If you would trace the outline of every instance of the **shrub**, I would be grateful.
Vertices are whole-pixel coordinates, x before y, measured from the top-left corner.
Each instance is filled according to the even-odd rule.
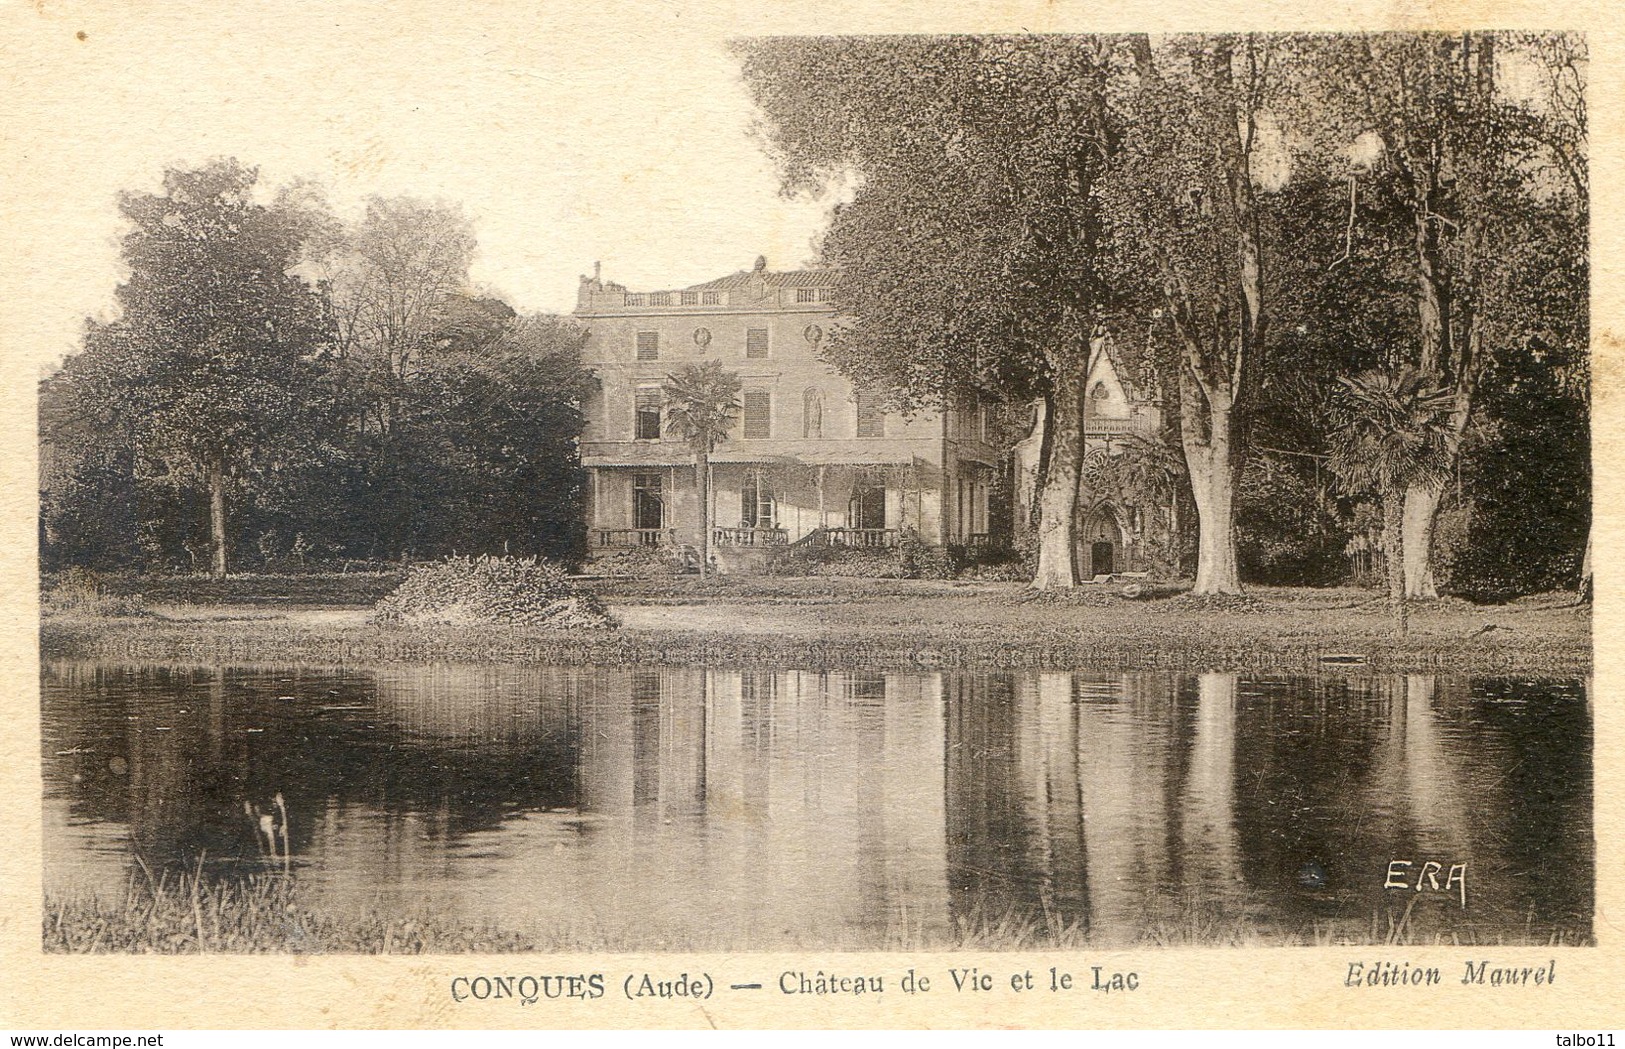
[[[980,547],[950,546],[948,550],[958,567],[957,575],[958,579],[1005,582],[1030,580],[1035,573],[1035,559],[1027,558],[1022,549],[1012,545],[985,545]]]
[[[382,623],[498,624],[574,628],[611,628],[617,625],[596,595],[571,582],[562,567],[533,558],[481,556],[475,559],[460,557],[412,568],[404,582],[375,606],[372,619]]]
[[[955,577],[960,561],[948,549],[925,542],[914,529],[905,529],[896,547],[783,547],[772,552],[764,567],[766,574],[780,576],[838,576],[879,579],[951,579]]]
[[[898,548],[900,563],[904,578],[941,580],[955,578],[959,567],[959,561],[947,547],[926,543],[914,528],[905,528],[900,536]]]
[[[118,595],[107,591],[101,574],[81,566],[73,566],[59,576],[54,584],[43,589],[41,595],[42,612],[46,614],[101,617],[138,616],[148,615],[142,595]]]
[[[683,567],[681,556],[676,547],[667,546],[639,546],[615,549],[610,552],[594,555],[587,566],[593,574],[616,578],[633,578],[638,579],[668,576],[679,573]]]
[[[1019,559],[1000,562],[985,562],[969,564],[960,570],[958,578],[966,580],[974,580],[992,582],[1027,582],[1033,578],[1035,572]]]
[[[898,550],[888,548],[824,547],[796,548],[786,547],[771,551],[763,569],[766,574],[780,576],[852,577],[879,579],[905,578]]]

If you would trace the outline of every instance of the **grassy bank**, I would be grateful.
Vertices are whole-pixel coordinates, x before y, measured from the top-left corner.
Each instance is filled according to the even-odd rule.
[[[921,926],[918,916],[896,915],[867,940],[806,943],[735,943],[721,933],[704,943],[687,943],[659,930],[611,930],[590,926],[527,934],[485,926],[463,926],[426,914],[400,915],[372,909],[350,914],[324,914],[302,902],[296,878],[261,875],[209,879],[186,874],[132,882],[122,898],[111,900],[89,894],[48,894],[43,911],[42,946],[47,953],[144,953],[409,954],[761,950],[765,949],[1014,950],[1121,948],[1425,945],[1582,946],[1594,942],[1588,930],[1530,924],[1513,930],[1425,919],[1409,911],[1374,911],[1368,919],[1316,920],[1299,927],[1231,915],[1187,904],[1172,913],[1143,915],[1135,931],[1096,936],[1080,924],[1063,922],[1050,911],[1038,913],[990,904],[975,905],[945,925]]]
[[[1416,605],[1408,638],[1396,640],[1385,603],[1362,590],[1257,589],[1244,598],[1198,599],[1167,588],[1131,596],[1119,588],[1089,587],[1066,593],[1035,593],[1018,584],[810,579],[666,580],[649,583],[606,581],[594,584],[623,625],[618,631],[585,631],[453,626],[388,627],[369,624],[362,609],[270,609],[258,604],[150,605],[145,618],[49,617],[41,625],[45,657],[187,664],[529,663],[577,665],[716,665],[826,669],[1160,668],[1312,672],[1334,665],[1325,657],[1349,656],[1366,669],[1385,672],[1450,671],[1483,674],[1587,674],[1591,666],[1590,608],[1561,593],[1485,607],[1450,598]]]
[[[231,576],[223,580],[194,575],[152,575],[146,576],[111,574],[96,576],[100,588],[113,597],[140,597],[147,606],[234,605],[275,608],[284,607],[370,607],[402,582],[405,571],[357,571],[348,573],[252,574]]]
[[[371,954],[488,953],[534,950],[536,945],[528,939],[488,928],[463,928],[429,916],[402,917],[373,912],[339,916],[321,914],[300,905],[294,881],[271,875],[215,880],[183,875],[139,884],[133,881],[122,898],[111,900],[85,893],[47,894],[43,914],[43,949],[49,953],[359,953]]]

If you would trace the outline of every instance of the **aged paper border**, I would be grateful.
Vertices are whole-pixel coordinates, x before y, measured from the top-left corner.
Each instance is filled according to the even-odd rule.
[[[1339,0],[1313,5],[1225,2],[1177,6],[1144,0],[1113,4],[1034,0],[971,3],[731,0],[675,0],[659,7],[713,23],[727,35],[759,33],[1489,28],[1579,29],[1590,36],[1593,230],[1594,447],[1597,562],[1595,780],[1598,889],[1595,948],[1332,949],[1294,948],[1011,953],[372,957],[345,956],[107,957],[44,955],[40,947],[39,758],[34,391],[38,376],[17,305],[48,275],[4,247],[3,231],[14,209],[51,209],[52,173],[31,160],[30,147],[74,129],[47,126],[0,88],[0,341],[1,353],[0,560],[4,718],[0,763],[0,1028],[45,1031],[109,1029],[884,1027],[925,1028],[1543,1028],[1585,1032],[1615,1023],[1625,975],[1625,923],[1621,751],[1625,657],[1612,632],[1621,621],[1625,431],[1620,423],[1625,361],[1618,272],[1625,252],[1625,206],[1620,175],[1625,108],[1625,39],[1608,2],[1457,0]],[[0,85],[52,77],[80,27],[114,33],[126,19],[183,17],[195,0],[159,0],[136,4],[7,0],[0,8]],[[887,974],[887,994],[854,999],[719,992],[706,1002],[631,1003],[617,993],[621,975],[709,972],[717,983],[772,982],[786,968]],[[609,994],[591,1003],[453,1002],[448,987],[453,976],[604,971]],[[1080,972],[1095,964],[1138,971],[1143,988],[1131,996],[1011,992],[1007,975],[1057,965]],[[395,35],[432,37],[445,18],[475,17],[489,4],[336,2],[288,5],[289,17],[315,18],[337,6],[391,21]],[[1440,966],[1446,985],[1426,990],[1344,988],[1348,962],[1374,959]],[[1552,986],[1492,990],[1458,984],[1467,957],[1523,965],[1556,959],[1558,978]],[[897,976],[910,967],[945,977],[950,965],[978,965],[997,978],[993,993],[905,995],[892,990]],[[160,83],[133,85],[129,97],[80,99],[86,107],[116,107],[131,120],[164,103]],[[572,10],[546,0],[530,5],[557,33],[571,32]],[[649,3],[609,4],[633,17]],[[611,48],[612,40],[587,39],[582,46]],[[663,71],[680,91],[682,70]]]

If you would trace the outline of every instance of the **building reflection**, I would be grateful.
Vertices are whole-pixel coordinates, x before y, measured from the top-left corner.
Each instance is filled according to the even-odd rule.
[[[1328,679],[1161,673],[829,673],[703,669],[383,668],[365,673],[55,666],[46,680],[45,754],[48,879],[102,864],[98,884],[118,884],[132,861],[257,865],[263,850],[249,815],[283,796],[293,856],[308,890],[332,905],[420,907],[452,919],[578,931],[586,941],[694,948],[865,946],[945,940],[1015,921],[1119,946],[1211,923],[1265,920],[1292,926],[1383,907],[1382,874],[1390,858],[1469,863],[1473,888],[1495,912],[1588,926],[1591,904],[1590,721],[1581,684],[1492,682],[1425,676]]]
[[[1173,675],[1108,675],[1046,672],[1017,678],[962,678],[949,682],[947,771],[948,862],[955,922],[970,928],[1009,921],[1082,931],[1101,944],[1134,942],[1160,903],[1181,849],[1177,834],[1194,823],[1170,818],[1179,808],[1174,740],[1179,728]],[[1223,790],[1213,790],[1207,816],[1222,823]],[[1223,780],[1223,771],[1215,759],[1208,774]]]

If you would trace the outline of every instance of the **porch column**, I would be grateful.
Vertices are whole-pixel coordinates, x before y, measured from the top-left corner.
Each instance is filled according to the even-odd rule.
[[[825,501],[825,465],[821,464],[817,467],[816,480],[816,486],[820,528],[827,528],[827,515]]]
[[[592,503],[590,525],[595,528],[605,527],[603,520],[602,470],[596,467],[591,470],[592,484]]]

